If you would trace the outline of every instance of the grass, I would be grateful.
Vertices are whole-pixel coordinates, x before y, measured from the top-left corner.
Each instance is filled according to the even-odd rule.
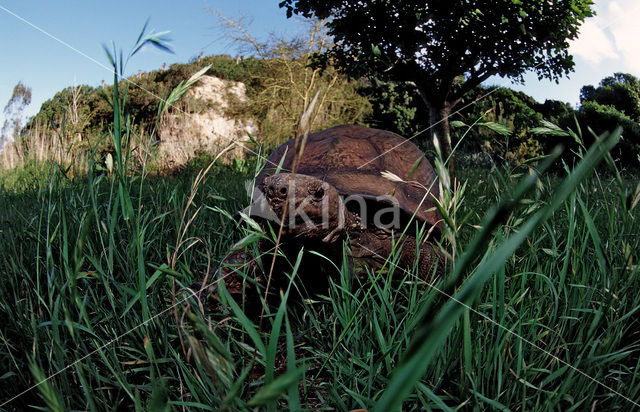
[[[216,284],[223,305],[211,312],[195,297],[189,285],[204,278],[213,279],[216,267],[235,243],[252,250],[263,268],[269,268],[270,255],[258,256],[257,240],[276,236],[254,225],[238,225],[232,215],[249,203],[245,183],[258,169],[251,161],[223,167],[212,158],[198,160],[174,177],[152,177],[130,168],[128,148],[133,128],[123,109],[125,99],[114,86],[114,124],[111,136],[115,149],[109,166],[90,165],[88,175],[72,177],[56,164],[36,164],[0,175],[0,276],[0,409],[104,410],[225,409],[355,409],[452,410],[456,409],[543,410],[630,409],[640,401],[638,323],[640,272],[637,264],[640,236],[637,176],[622,177],[608,157],[592,174],[604,151],[584,152],[584,163],[556,174],[535,175],[536,168],[525,165],[512,169],[460,170],[465,186],[445,185],[442,208],[448,224],[442,245],[456,261],[448,275],[431,286],[395,266],[399,253],[393,253],[384,269],[353,279],[347,266],[335,261],[335,275],[327,292],[307,300],[291,299],[291,293],[302,286],[297,278],[301,261],[312,252],[304,250],[290,259],[289,281],[267,309],[263,327],[227,294],[223,283]],[[112,53],[111,61],[118,70],[123,64]],[[440,158],[435,159],[439,170],[446,170]],[[141,35],[138,42],[155,38]]]
[[[343,410],[374,407],[405,358],[422,323],[423,305],[448,300],[419,282],[400,282],[373,272],[368,279],[354,280],[343,267],[327,295],[306,303],[289,304],[284,293],[281,305],[274,307],[263,332],[232,303],[223,313],[203,314],[186,292],[186,287],[209,272],[242,235],[236,224],[216,208],[232,213],[248,203],[243,181],[251,176],[251,168],[213,167],[207,180],[189,201],[196,172],[187,171],[177,177],[133,179],[130,189],[133,216],[125,216],[117,199],[118,178],[105,174],[69,180],[57,170],[44,185],[31,184],[20,190],[3,189],[1,198],[3,214],[0,241],[0,271],[5,285],[0,292],[0,365],[1,393],[3,403],[50,375],[61,372],[2,407],[19,409],[35,406],[57,409],[173,408],[242,409],[255,405],[309,408],[328,406]],[[508,409],[623,409],[633,405],[613,390],[636,402],[640,399],[638,378],[637,311],[640,306],[638,260],[640,227],[633,183],[605,172],[580,184],[545,223],[536,228],[490,276],[485,285],[474,285],[469,307],[444,330],[444,338],[402,404],[403,409],[472,407]],[[467,250],[484,209],[513,193],[512,174],[494,170],[467,180],[466,199],[461,199],[459,247]],[[562,176],[543,178],[537,189],[506,215],[505,224],[491,234],[486,251],[472,261],[465,273],[471,274],[523,226],[523,222],[554,199]],[[175,265],[171,263],[178,238],[200,240],[192,247],[181,246]],[[204,205],[184,234],[184,224]]]

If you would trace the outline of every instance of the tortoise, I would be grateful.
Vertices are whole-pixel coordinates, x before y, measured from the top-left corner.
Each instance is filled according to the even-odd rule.
[[[282,224],[281,249],[285,255],[295,259],[301,247],[316,251],[338,264],[343,258],[343,242],[349,242],[351,264],[357,267],[364,264],[375,269],[381,267],[392,251],[392,243],[398,240],[403,230],[407,229],[401,239],[402,246],[398,266],[409,270],[415,263],[418,250],[418,275],[423,279],[428,280],[440,274],[444,265],[443,258],[435,242],[440,238],[443,228],[442,218],[435,206],[434,198],[438,198],[439,191],[434,170],[420,149],[408,140],[393,132],[353,125],[342,125],[308,135],[306,139],[302,138],[290,140],[279,147],[268,157],[267,163],[255,180],[253,204],[244,211],[275,228],[275,234]],[[265,284],[265,276],[243,249],[230,253],[221,269],[227,289],[233,295],[242,292],[242,277],[234,276],[232,267],[251,262],[249,272],[258,283]],[[309,254],[303,258],[307,263],[301,271],[303,285],[311,290],[326,285],[327,277],[319,268],[332,266],[315,254]],[[426,225],[429,234],[427,240],[417,244],[413,225]],[[270,248],[265,244],[259,244],[259,252],[264,253]],[[270,265],[264,265],[264,271],[268,271]]]

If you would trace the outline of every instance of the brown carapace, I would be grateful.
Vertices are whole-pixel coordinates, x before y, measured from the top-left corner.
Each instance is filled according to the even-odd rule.
[[[443,226],[442,218],[435,205],[439,192],[434,170],[419,148],[408,140],[392,132],[346,124],[288,141],[273,152],[255,181],[254,202],[247,212],[265,223],[270,222],[276,234],[282,224],[282,235],[279,249],[294,262],[300,249],[314,250],[335,263],[338,268],[343,262],[343,245],[347,243],[349,264],[356,274],[363,263],[374,270],[381,267],[392,251],[394,242],[400,249],[399,267],[410,272],[417,263],[417,275],[423,280],[431,280],[443,272],[445,262],[435,242],[440,238]],[[242,287],[256,283],[243,281],[242,273],[252,277],[258,283],[263,283],[268,273],[260,273],[254,260],[243,250],[236,250],[229,255],[219,272],[232,296],[243,293]],[[326,286],[332,271],[337,272],[327,261],[314,254],[305,253],[299,275],[303,289],[313,291]],[[259,245],[260,254],[265,252],[263,269],[268,270],[272,255],[266,252],[275,245],[262,241]],[[276,272],[282,269],[277,264],[272,286],[283,285],[279,280],[287,278]],[[415,235],[421,230],[429,235],[418,241]],[[247,262],[244,269],[228,263]]]

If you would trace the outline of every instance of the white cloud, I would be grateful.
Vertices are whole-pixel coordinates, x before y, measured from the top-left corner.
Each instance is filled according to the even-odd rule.
[[[575,41],[571,42],[569,50],[571,54],[581,57],[591,63],[598,64],[605,59],[618,58],[613,41],[598,25],[594,20],[598,17],[585,21],[580,28],[580,35]]]
[[[604,1],[600,0],[595,6],[597,13],[595,17],[587,19],[580,29],[580,35],[575,41],[571,42],[570,49],[571,53],[582,58],[593,65],[606,64],[611,66],[611,72],[620,71],[630,72],[636,75],[640,75],[640,30],[637,23],[640,19],[640,3],[636,0],[616,0]]]
[[[611,23],[608,28],[612,34],[615,42],[615,45],[621,56],[624,66],[633,74],[640,75],[640,42],[638,41],[640,36],[640,29],[638,26],[638,20],[640,20],[640,8],[637,0],[622,0],[620,1],[612,1],[609,6],[608,13],[614,19]]]

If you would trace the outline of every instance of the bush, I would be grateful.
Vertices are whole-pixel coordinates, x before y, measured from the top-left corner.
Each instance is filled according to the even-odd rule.
[[[619,126],[623,128],[622,138],[612,152],[613,157],[620,160],[625,167],[631,167],[635,168],[640,167],[640,125],[629,117],[612,106],[603,105],[590,101],[585,101],[575,115],[585,138],[585,145],[589,146],[593,142],[593,138],[590,133],[584,133],[589,127],[597,135],[612,130]],[[564,117],[562,122],[564,127],[575,127],[575,121],[569,117]],[[562,142],[572,148],[576,147],[576,143],[566,140]]]
[[[463,151],[470,153],[476,153],[481,151],[494,158],[505,159],[519,163],[542,154],[543,148],[537,137],[529,133],[530,129],[538,125],[543,119],[543,115],[537,110],[540,105],[531,96],[506,88],[488,88],[478,87],[467,95],[461,105],[466,108],[454,117],[468,124],[476,123],[487,127],[474,127],[467,133],[466,128],[459,128],[457,138],[461,138],[464,132]]]
[[[555,124],[558,124],[560,119],[566,116],[572,116],[575,111],[572,106],[568,103],[556,100],[547,99],[543,104],[537,103],[534,107],[535,110],[541,114],[544,119]]]

